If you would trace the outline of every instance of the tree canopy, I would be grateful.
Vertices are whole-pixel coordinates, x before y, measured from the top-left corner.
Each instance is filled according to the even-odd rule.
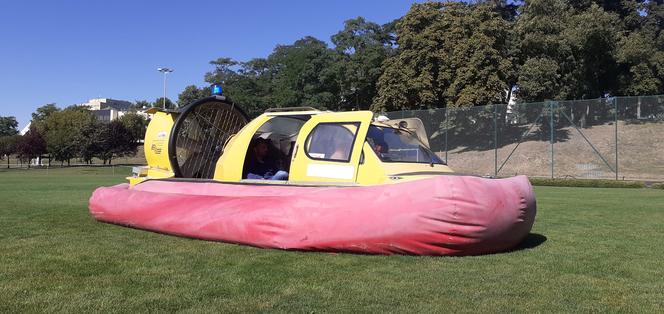
[[[55,103],[50,103],[37,108],[36,110],[32,115],[32,123],[38,123],[45,120],[49,116],[53,113],[61,110],[57,107]]]
[[[155,100],[155,101],[151,103],[151,107],[164,108],[164,105],[166,109],[174,109],[178,108],[177,104],[173,103],[168,97],[164,101],[164,97],[160,97],[156,99]]]
[[[8,156],[15,153],[16,151],[16,144],[18,140],[21,137],[18,135],[13,135],[9,136],[0,136],[0,159],[2,159],[6,156]]]
[[[44,154],[47,152],[46,142],[38,128],[34,126],[31,126],[28,132],[24,135],[18,138],[16,145],[15,151],[21,159],[28,161]]]
[[[408,12],[396,21],[381,25],[359,17],[347,20],[340,31],[331,37],[331,47],[324,41],[308,36],[289,44],[277,45],[269,56],[242,61],[221,57],[210,63],[215,68],[204,76],[207,83],[223,83],[224,92],[253,116],[270,107],[307,106],[337,110],[371,109],[375,111],[448,107],[466,107],[508,102],[513,95],[521,102],[537,102],[549,99],[584,99],[608,96],[654,94],[664,94],[664,1],[633,0],[625,1],[593,0],[537,0],[523,1],[485,0],[464,2],[427,2],[413,4]],[[182,106],[210,93],[207,88],[188,86],[180,95],[178,104]]]
[[[18,134],[18,123],[15,117],[13,116],[0,116],[0,137],[5,136],[9,136],[13,135]]]
[[[510,79],[513,74],[513,65],[508,54],[509,23],[488,4],[479,4],[426,2],[422,4],[415,4],[397,25],[397,43],[399,47],[397,53],[385,63],[384,71],[378,82],[378,96],[374,100],[372,109],[376,111],[453,106],[469,106],[505,102],[505,93],[512,88]]]

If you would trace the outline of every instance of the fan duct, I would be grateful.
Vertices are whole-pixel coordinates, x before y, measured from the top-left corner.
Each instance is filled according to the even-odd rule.
[[[197,101],[181,109],[180,113],[172,129],[169,144],[170,162],[176,178],[192,178],[213,179],[217,161],[223,152],[224,145],[230,137],[239,131],[242,127],[248,123],[248,117],[240,108],[222,96],[212,96]]]

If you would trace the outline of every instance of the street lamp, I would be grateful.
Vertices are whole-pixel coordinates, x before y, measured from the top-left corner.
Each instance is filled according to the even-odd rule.
[[[158,70],[158,71],[164,74],[163,83],[163,109],[166,109],[166,101],[165,103],[166,97],[166,74],[173,72],[175,70],[168,68],[164,67],[160,67],[156,69]]]

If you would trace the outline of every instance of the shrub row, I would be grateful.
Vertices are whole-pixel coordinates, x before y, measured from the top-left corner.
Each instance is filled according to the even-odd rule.
[[[572,187],[586,187],[609,188],[646,188],[645,182],[633,181],[599,180],[597,179],[571,179],[553,178],[555,179],[547,178],[528,178],[533,186],[549,186]]]

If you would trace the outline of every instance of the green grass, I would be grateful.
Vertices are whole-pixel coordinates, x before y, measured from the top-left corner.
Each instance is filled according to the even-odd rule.
[[[0,312],[160,312],[164,311],[203,312],[245,312],[268,311],[293,312],[574,312],[579,311],[660,312],[664,305],[664,191],[653,189],[617,189],[537,187],[538,214],[529,247],[507,253],[470,257],[378,256],[278,251],[181,238],[95,222],[88,213],[87,201],[94,187],[122,182],[130,170],[93,169],[77,169],[0,171]]]

